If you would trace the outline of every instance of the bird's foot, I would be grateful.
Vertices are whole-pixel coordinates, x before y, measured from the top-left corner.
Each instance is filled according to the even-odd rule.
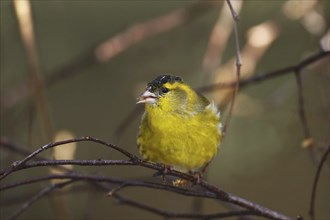
[[[201,181],[203,173],[201,172],[197,172],[189,171],[189,174],[193,175],[194,181],[193,179],[194,184],[199,185]]]
[[[169,170],[170,172],[171,167],[167,165],[163,164],[164,168],[163,172],[162,173],[162,178],[163,184],[166,184],[166,177],[165,176],[168,172]]]
[[[164,185],[166,183],[166,179],[165,177],[167,173],[171,170],[171,167],[168,165],[162,164],[163,168],[163,170],[160,170],[156,172],[153,176],[155,177],[156,176],[162,176],[162,181]]]

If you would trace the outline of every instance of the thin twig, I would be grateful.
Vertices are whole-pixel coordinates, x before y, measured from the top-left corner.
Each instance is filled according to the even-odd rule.
[[[0,137],[0,146],[6,149],[15,153],[26,157],[27,156],[31,154],[31,151],[27,150],[27,149],[20,146],[12,142],[8,139],[3,137]],[[47,160],[47,158],[39,155],[38,155],[34,157],[34,160]]]
[[[303,88],[301,80],[300,71],[296,71],[295,73],[296,83],[297,81],[298,93],[299,113],[301,121],[303,126],[305,139],[309,139],[311,138],[310,134],[310,130],[308,124],[305,111],[303,95]]]
[[[0,146],[3,147],[8,150],[16,153],[20,155],[27,156],[31,154],[31,151],[24,149],[26,148],[21,147],[5,138],[1,138],[0,136]],[[47,158],[39,155],[37,155],[33,157],[33,160],[42,161],[47,161],[51,160]],[[72,172],[72,170],[66,167],[62,166],[54,166],[56,167],[52,167],[61,171],[68,172]],[[4,170],[0,171],[0,175],[5,172]]]
[[[51,142],[41,147],[23,159],[24,160],[14,162],[11,167],[7,169],[4,173],[1,174],[0,179],[1,180],[11,173],[18,169],[28,161],[30,160],[45,150],[48,149],[58,146],[70,143],[86,141],[91,141],[97,143],[99,143],[105,146],[112,148],[133,160],[137,159],[138,158],[134,155],[117,146],[98,139],[86,136],[87,137],[83,137],[74,139],[70,139],[62,141],[56,142]]]
[[[320,60],[325,58],[330,55],[330,51],[318,51],[317,53],[313,54],[305,59],[294,65],[289,66],[272,71],[263,73],[256,74],[255,76],[248,79],[241,80],[239,81],[239,85],[241,89],[244,87],[251,85],[255,83],[260,83],[269,80],[273,78],[279,77],[287,74],[291,74],[296,72],[296,70],[301,70],[306,67]],[[198,91],[203,92],[212,92],[220,89],[237,86],[236,85],[236,81],[228,83],[218,83],[204,86],[197,88]]]
[[[46,187],[40,191],[31,198],[26,202],[9,217],[9,220],[13,220],[15,219],[21,214],[34,203],[39,200],[39,199],[55,189],[64,187],[65,186],[74,182],[74,180],[71,180],[61,183],[54,184]]]
[[[85,166],[114,166],[112,165],[132,166],[137,165],[135,161],[129,160],[104,160],[99,159],[95,160],[49,160],[41,161],[29,162],[16,168],[14,172],[21,170],[37,167],[52,166],[68,165]],[[0,172],[0,176],[1,175],[5,173],[9,171],[5,170]],[[71,171],[67,170],[65,170],[69,172]]]
[[[312,191],[311,195],[310,204],[309,214],[311,218],[312,219],[314,220],[315,218],[315,201],[317,188],[317,184],[319,179],[322,168],[327,158],[330,153],[330,144],[327,149],[323,155],[321,159],[317,168],[317,170],[313,183]]]
[[[235,88],[233,93],[231,102],[226,120],[224,124],[223,131],[222,130],[224,138],[226,134],[228,129],[234,108],[234,105],[237,93],[238,93],[240,77],[241,66],[242,66],[240,54],[240,48],[238,32],[237,24],[239,20],[239,18],[235,11],[234,10],[230,1],[231,0],[226,0],[227,3],[230,9],[233,19],[233,26],[235,38],[236,52],[236,79]]]
[[[298,108],[300,119],[304,132],[304,140],[302,143],[302,147],[307,148],[308,148],[309,153],[312,161],[316,164],[320,163],[319,162],[317,157],[316,159],[315,150],[315,145],[312,137],[311,136],[310,129],[308,125],[307,119],[305,111],[305,107],[303,95],[303,87],[301,79],[301,74],[300,69],[297,68],[295,71],[295,75],[298,91],[298,103],[299,107]]]

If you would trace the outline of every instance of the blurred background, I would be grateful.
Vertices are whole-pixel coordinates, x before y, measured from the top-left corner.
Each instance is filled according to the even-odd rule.
[[[231,15],[225,1],[30,1],[30,6],[23,1],[0,1],[1,42],[1,99],[0,126],[1,136],[20,146],[32,151],[49,142],[88,135],[116,144],[137,156],[136,137],[141,113],[134,114],[122,127],[122,122],[136,107],[135,100],[150,80],[163,73],[178,75],[194,88],[198,88],[215,83],[230,83],[235,81],[235,42]],[[230,127],[218,154],[209,167],[207,178],[209,182],[229,192],[293,217],[299,214],[309,220],[308,213],[312,186],[318,163],[329,142],[329,90],[329,55],[301,70],[302,94],[309,131],[307,136],[299,115],[299,92],[294,72],[258,82],[253,82],[241,88],[237,96]],[[247,79],[296,64],[321,50],[329,50],[329,1],[306,0],[231,1],[240,18],[238,25],[242,62],[241,79]],[[154,214],[121,204],[83,183],[77,183],[74,187],[86,187],[81,190],[64,189],[55,196],[63,206],[54,208],[54,203],[45,197],[33,205],[18,219],[60,219],[59,208],[69,219],[164,219]],[[122,191],[126,196],[168,211],[210,213],[229,210],[223,204],[210,200],[202,201],[172,193],[142,188],[130,188]],[[73,146],[62,146],[53,151],[47,151],[42,155],[58,159],[125,159],[121,155],[103,146],[90,143],[80,143]],[[29,198],[49,183],[45,182],[0,192],[0,219],[6,219]],[[71,167],[76,171],[132,179],[152,177],[153,172],[139,167],[78,167]],[[316,201],[316,219],[325,220],[330,218],[329,160],[327,161],[319,179]],[[233,90],[229,87],[202,93],[217,103],[225,120]],[[2,184],[56,172],[49,168],[37,168],[18,172],[3,180]],[[1,170],[23,157],[0,147]]]

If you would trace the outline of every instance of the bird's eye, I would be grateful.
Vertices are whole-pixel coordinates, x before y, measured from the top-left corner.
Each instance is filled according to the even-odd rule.
[[[176,76],[174,80],[180,82],[182,81],[181,77]]]
[[[162,87],[161,91],[162,93],[166,93],[169,92],[169,89],[165,87]]]

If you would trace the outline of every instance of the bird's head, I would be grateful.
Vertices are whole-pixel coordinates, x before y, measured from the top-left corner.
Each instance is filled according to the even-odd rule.
[[[186,84],[183,81],[180,77],[171,75],[161,75],[157,77],[157,78],[150,82],[148,84],[145,91],[138,97],[137,103],[145,103],[149,107],[159,107],[163,110],[168,111],[184,109],[186,108],[189,97],[194,95],[194,91]]]
[[[152,107],[159,107],[165,110],[173,109],[179,107],[184,103],[187,98],[187,94],[184,88],[185,86],[184,82],[182,81],[181,77],[177,76],[169,75],[161,75],[147,84],[146,90],[142,93],[138,99],[137,103],[146,103],[147,106]]]

